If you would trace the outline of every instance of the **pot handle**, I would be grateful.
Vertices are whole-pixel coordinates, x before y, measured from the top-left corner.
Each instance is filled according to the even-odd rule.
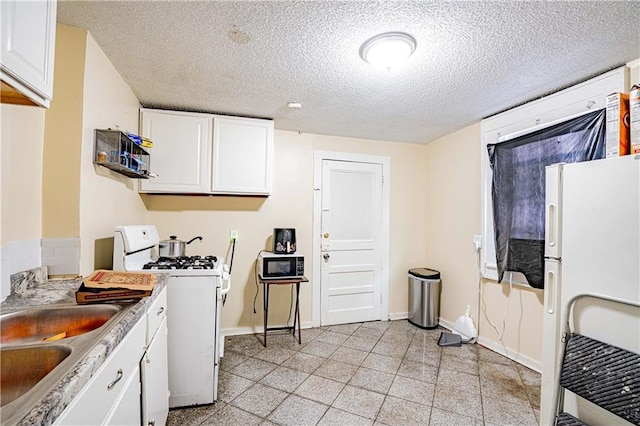
[[[193,238],[187,242],[186,243],[186,244],[190,244],[192,242],[197,239],[198,240],[202,240],[204,239],[200,236],[197,236]]]

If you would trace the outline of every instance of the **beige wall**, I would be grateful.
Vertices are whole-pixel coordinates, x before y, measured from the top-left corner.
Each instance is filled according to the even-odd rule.
[[[1,192],[2,196],[1,244],[4,248],[7,243],[17,241],[39,239],[42,233],[42,179],[44,119],[45,115],[42,108],[29,106],[7,105],[0,106],[1,122],[1,138],[2,160]]]
[[[262,326],[261,291],[256,302],[257,314],[253,314],[252,305],[256,290],[253,268],[256,255],[260,250],[269,248],[273,227],[295,227],[297,232],[298,251],[307,255],[306,274],[311,280],[312,263],[313,189],[313,150],[352,152],[391,157],[390,264],[390,313],[407,313],[407,283],[406,272],[409,268],[425,264],[425,245],[419,236],[426,235],[425,204],[422,194],[426,175],[424,169],[424,146],[416,145],[276,131],[275,136],[274,177],[274,191],[269,198],[218,196],[214,197],[145,195],[144,199],[149,211],[149,221],[157,225],[162,239],[174,234],[184,241],[200,234],[205,240],[186,246],[189,254],[221,254],[229,257],[228,231],[232,229],[239,231],[233,268],[232,288],[223,312],[223,328],[234,331],[244,331]],[[289,289],[284,288],[271,292],[270,323],[285,323],[289,304]],[[319,284],[312,281],[301,289],[301,314],[303,323],[310,323],[312,315],[312,286]]]
[[[44,127],[44,109],[32,106],[0,105],[0,165],[0,301],[10,294],[10,275],[40,265],[41,261],[39,246],[42,230],[42,151]]]
[[[473,236],[481,233],[481,154],[481,141],[480,124],[478,123],[426,145],[428,177],[426,194],[433,206],[428,215],[427,257],[433,260],[433,267],[442,272],[441,318],[451,324],[464,313],[467,305],[471,306],[471,316],[479,330],[480,343],[512,355],[532,367],[541,361],[542,339],[542,291],[526,286],[516,286],[510,291],[508,282],[499,283],[485,279],[479,288],[476,251],[473,246]],[[488,321],[495,325],[502,334],[502,341],[498,341],[498,335]],[[482,291],[481,305],[486,309],[479,309],[479,289]],[[506,314],[504,324],[502,320],[506,308]]]
[[[113,232],[115,225],[123,223],[143,223],[148,221],[145,207],[137,193],[138,182],[93,164],[94,128],[119,128],[134,131],[138,128],[138,100],[97,44],[86,30],[57,24],[54,99],[46,116],[45,150],[43,196],[44,203],[43,226],[43,238],[80,238],[80,275],[87,275],[95,269],[111,265]]]
[[[76,238],[80,236],[79,224],[80,172],[81,162],[79,141],[82,134],[82,124],[83,86],[87,30],[61,25],[56,26],[56,51],[54,69],[54,96],[50,106],[46,113],[43,174],[43,238]]]
[[[85,276],[97,268],[110,266],[112,259],[112,239],[115,226],[126,223],[147,223],[146,209],[138,193],[138,181],[93,164],[94,136],[94,129],[117,128],[137,132],[139,103],[136,97],[90,34],[87,34],[84,79],[82,133],[76,150],[80,155],[79,229],[81,240],[81,252],[80,273]]]
[[[441,272],[442,288],[440,317],[451,323],[464,313],[467,305],[472,308],[471,317],[476,318],[478,280],[476,266],[476,255],[473,245],[473,235],[480,234],[480,124],[478,123],[425,145],[426,161],[425,166],[427,170],[426,187],[424,195],[429,201],[430,206],[425,215],[427,226],[426,240],[427,256],[431,262],[429,266]]]

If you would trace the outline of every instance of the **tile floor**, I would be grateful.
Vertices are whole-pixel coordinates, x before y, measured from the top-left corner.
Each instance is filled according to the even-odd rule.
[[[539,412],[540,374],[478,345],[441,348],[436,344],[442,330],[421,330],[405,321],[358,323],[302,330],[302,346],[289,334],[269,334],[266,349],[261,342],[262,336],[251,335],[227,337],[219,384],[219,401],[214,405],[172,410],[169,414],[168,425],[475,425],[538,425]]]

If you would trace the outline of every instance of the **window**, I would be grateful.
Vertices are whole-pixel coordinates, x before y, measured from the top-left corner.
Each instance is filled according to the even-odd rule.
[[[483,277],[495,280],[498,278],[497,271],[494,239],[491,191],[492,174],[488,159],[487,148],[488,144],[511,140],[519,136],[550,126],[587,111],[605,108],[605,99],[608,94],[618,91],[626,91],[628,87],[628,70],[625,66],[611,71],[580,84],[481,121],[482,147],[481,151],[482,171],[482,234],[483,246],[481,254],[481,270]],[[522,274],[513,273],[514,284],[527,284],[526,278]]]

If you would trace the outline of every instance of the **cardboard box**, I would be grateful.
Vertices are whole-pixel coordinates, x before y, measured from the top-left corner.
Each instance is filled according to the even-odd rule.
[[[88,277],[83,280],[84,285],[89,288],[100,289],[121,288],[131,290],[136,290],[151,291],[156,281],[155,275],[151,273],[139,272],[131,272],[104,270],[97,270]]]
[[[617,157],[629,154],[629,95],[619,92],[608,95],[606,99],[606,125],[605,146],[606,158],[613,157]]]
[[[116,301],[121,300],[127,300],[138,299],[152,295],[152,290],[132,290],[120,288],[110,288],[104,289],[88,288],[83,283],[76,292],[76,302],[80,304],[99,303]]]
[[[634,85],[631,89],[629,96],[630,124],[630,154],[640,154],[640,85]]]

